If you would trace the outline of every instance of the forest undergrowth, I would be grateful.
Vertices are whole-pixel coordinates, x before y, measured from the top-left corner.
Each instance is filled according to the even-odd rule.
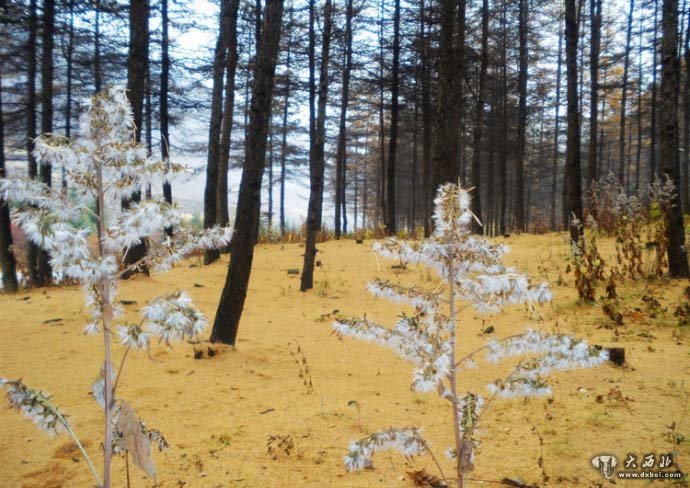
[[[366,283],[374,278],[434,289],[438,278],[423,267],[377,259],[367,239],[362,245],[350,239],[321,243],[313,293],[300,293],[298,277],[286,271],[299,265],[303,248],[297,244],[259,244],[237,350],[209,344],[153,345],[149,355],[131,355],[120,392],[164,434],[171,448],[154,454],[161,487],[414,486],[409,473],[436,470],[429,456],[407,459],[395,454],[380,453],[374,469],[348,474],[342,465],[348,442],[392,425],[420,425],[445,470],[452,473],[452,462],[443,456],[443,447],[452,443],[447,406],[438,398],[409,391],[411,367],[378,346],[336,338],[331,332],[331,321],[342,312],[364,315],[380,323],[390,323],[405,309],[367,294]],[[534,282],[549,281],[555,299],[533,314],[515,305],[499,316],[482,318],[463,310],[458,351],[472,351],[493,336],[499,338],[523,331],[526,325],[582,337],[592,344],[625,349],[625,364],[558,373],[552,380],[553,397],[495,403],[482,421],[476,464],[470,480],[510,480],[536,486],[603,486],[605,481],[590,461],[595,456],[677,452],[675,461],[683,472],[690,463],[690,421],[687,417],[690,369],[687,281],[660,279],[622,280],[616,284],[615,314],[608,313],[607,282],[596,283],[594,304],[579,300],[566,235],[554,233],[539,236],[523,235],[500,239],[512,248],[505,264],[529,273]],[[0,295],[0,306],[6,319],[1,324],[0,365],[3,373],[52,394],[52,401],[66,411],[87,449],[98,453],[102,419],[90,396],[91,375],[100,365],[98,342],[80,335],[86,313],[80,288],[67,286],[21,291],[15,295]],[[31,488],[88,486],[90,476],[75,446],[65,435],[51,439],[4,407],[1,412],[5,434],[0,439],[2,485]],[[196,258],[181,263],[165,275],[138,276],[122,284],[119,298],[127,316],[134,317],[159,288],[187,289],[201,311],[212,317],[224,278],[227,254],[219,262],[201,268]],[[480,369],[462,379],[461,390],[479,390],[496,379],[497,371]],[[603,260],[615,263],[616,239],[600,235],[597,245]],[[124,462],[114,459],[114,486],[126,486]],[[152,486],[154,481],[133,470],[132,487]],[[118,361],[125,349],[117,344],[113,354]]]

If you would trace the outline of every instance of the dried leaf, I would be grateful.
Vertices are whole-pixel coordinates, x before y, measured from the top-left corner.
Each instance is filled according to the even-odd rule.
[[[117,423],[117,430],[122,434],[122,447],[128,451],[132,456],[134,463],[147,474],[156,481],[156,469],[151,456],[151,446],[150,439],[142,429],[141,422],[136,416],[131,406],[124,401],[121,401],[119,417]]]
[[[468,436],[463,436],[461,443],[461,450],[460,467],[461,471],[465,473],[474,470],[473,457],[474,441]]]
[[[521,481],[520,479],[516,478],[509,478],[505,477],[499,482],[504,485],[509,486],[520,488],[538,488],[537,485],[527,484]]]
[[[101,407],[101,408],[105,408],[105,362],[100,369],[99,374],[94,381],[91,386],[91,391],[96,401]],[[115,374],[114,370],[111,365],[111,378],[115,379],[114,378]]]
[[[420,470],[408,471],[406,473],[408,477],[412,481],[415,486],[419,486],[431,488],[446,488],[447,486],[446,482],[435,476],[430,474],[423,469]]]

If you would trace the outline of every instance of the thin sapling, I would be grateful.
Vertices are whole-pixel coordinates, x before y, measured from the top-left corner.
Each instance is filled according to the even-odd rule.
[[[417,427],[393,428],[376,433],[351,443],[344,461],[348,471],[371,467],[374,451],[391,448],[397,449],[407,456],[430,453],[447,485],[466,486],[468,472],[473,470],[476,426],[495,397],[514,398],[550,395],[552,390],[544,378],[552,371],[578,367],[592,367],[607,360],[607,352],[566,335],[545,333],[529,329],[525,332],[498,340],[491,340],[479,349],[458,358],[458,303],[464,301],[480,313],[497,313],[506,305],[525,303],[530,307],[550,301],[551,295],[547,283],[531,287],[527,276],[501,263],[508,248],[471,234],[472,221],[476,218],[470,211],[470,193],[454,184],[445,184],[440,187],[434,202],[434,236],[415,243],[390,238],[373,247],[385,257],[404,260],[409,263],[421,263],[436,271],[442,278],[445,288],[429,292],[415,287],[409,288],[379,280],[370,281],[368,289],[374,295],[410,305],[414,310],[412,315],[403,314],[392,329],[358,318],[352,319],[338,318],[332,325],[338,336],[351,336],[392,348],[397,354],[414,365],[412,388],[418,392],[435,392],[451,404],[454,445],[445,452],[454,460],[456,476],[447,477]],[[522,357],[507,377],[488,385],[488,399],[475,392],[461,393],[459,375],[476,366],[483,352],[487,363],[493,363],[510,358]]]
[[[149,158],[145,147],[135,141],[133,120],[125,89],[112,87],[94,96],[81,116],[79,134],[74,140],[47,133],[36,140],[34,155],[38,163],[61,167],[70,192],[62,192],[35,180],[13,178],[0,180],[0,197],[15,205],[14,218],[31,241],[48,252],[53,270],[61,279],[78,282],[83,286],[91,319],[85,328],[85,334],[101,334],[103,339],[104,364],[92,389],[94,396],[105,412],[104,470],[101,479],[65,418],[50,402],[47,395],[30,389],[17,380],[3,380],[11,405],[22,411],[46,430],[54,433],[63,429],[72,435],[86,458],[98,485],[107,488],[111,486],[110,466],[113,453],[130,453],[137,466],[155,479],[155,468],[150,458],[151,440],[162,448],[166,444],[158,432],[146,428],[126,402],[115,400],[125,359],[130,349],[146,349],[153,338],[166,343],[196,336],[206,327],[206,320],[185,292],[177,291],[152,300],[143,309],[140,324],[129,324],[122,317],[122,308],[115,300],[120,274],[142,266],[163,272],[195,251],[221,248],[229,243],[231,229],[216,227],[199,232],[192,229],[178,208],[162,200],[151,199],[122,208],[121,203],[141,188],[155,187],[186,169],[169,161],[154,161]],[[148,253],[137,262],[126,265],[122,256],[128,249],[146,239]],[[116,374],[113,363],[112,340],[117,337],[126,349]],[[96,221],[96,243],[90,244],[89,221]],[[171,227],[175,230],[172,236],[165,232]]]

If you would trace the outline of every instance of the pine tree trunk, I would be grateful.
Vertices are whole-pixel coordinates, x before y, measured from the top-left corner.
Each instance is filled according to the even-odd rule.
[[[367,211],[369,208],[369,196],[367,192],[368,188],[367,184],[369,172],[369,146],[368,143],[365,147],[364,160],[364,173],[362,176],[362,229],[367,229]]]
[[[395,0],[393,25],[394,29],[393,42],[393,59],[391,77],[392,77],[391,90],[391,112],[389,142],[388,159],[386,167],[386,220],[385,218],[386,231],[388,235],[395,235],[397,231],[396,213],[396,177],[399,111],[399,66],[400,44],[400,0]]]
[[[385,225],[386,215],[386,169],[385,146],[385,133],[384,110],[385,103],[384,94],[384,23],[385,11],[384,13],[385,0],[381,0],[380,5],[379,32],[379,74],[378,79],[379,103],[378,107],[379,123],[379,173],[378,196],[378,220],[377,225],[381,225],[382,221]]]
[[[170,139],[169,134],[169,111],[168,113],[169,102],[168,98],[169,88],[170,59],[169,52],[169,29],[168,0],[161,0],[161,27],[162,31],[161,42],[161,62],[160,85],[159,116],[161,144],[161,159],[165,161],[169,160],[170,155],[169,150]],[[163,195],[165,200],[168,204],[172,204],[172,189],[171,182],[166,180],[163,184]],[[173,233],[173,228],[171,226],[166,228],[165,232],[168,237],[172,237]]]
[[[500,154],[498,174],[498,190],[500,197],[498,221],[499,233],[504,236],[506,232],[507,188],[507,164],[508,142],[508,97],[507,58],[507,9],[506,0],[503,0],[501,8],[501,45],[500,60],[501,80],[500,84],[501,110],[500,147]]]
[[[152,101],[151,94],[152,90],[151,83],[151,67],[148,61],[146,66],[145,85],[145,145],[147,152],[147,158],[152,156],[153,145],[152,114]],[[147,184],[145,190],[145,199],[149,202],[152,198],[152,189],[150,184]],[[149,54],[148,43],[147,46],[147,61],[149,58]]]
[[[274,155],[273,131],[269,123],[268,150],[268,183],[267,187],[268,199],[267,226],[267,232],[270,238],[273,224],[274,202],[273,194],[274,180],[273,168],[274,162],[273,153]]]
[[[687,29],[684,42],[684,47],[685,75],[682,93],[683,93],[683,121],[684,119],[683,130],[682,173],[683,178],[679,194],[682,195],[682,202],[684,213],[690,213],[690,116],[690,12],[687,13]]]
[[[359,192],[359,173],[358,166],[355,166],[354,171],[354,198],[353,202],[354,224],[353,229],[356,233],[358,225],[358,216],[359,208],[358,204]]]
[[[286,164],[287,152],[287,143],[288,125],[289,105],[291,86],[291,75],[290,71],[291,61],[292,39],[293,17],[293,11],[290,5],[287,47],[286,60],[285,91],[282,118],[281,164],[280,183],[280,201],[279,205],[280,219],[280,228],[281,236],[284,237],[286,233],[285,198]]]
[[[632,31],[632,24],[634,9],[634,0],[630,0],[630,7],[627,25],[623,75],[621,99],[620,127],[619,134],[619,143],[618,178],[621,185],[625,184],[624,176],[625,172],[625,161],[626,157],[625,148],[626,120],[626,111],[628,84],[630,50]]]
[[[643,18],[641,15],[639,20],[638,49],[638,74],[637,97],[637,131],[635,171],[635,192],[639,191],[641,182],[641,160],[643,141],[643,128],[642,121],[643,105],[642,100],[644,88],[643,83],[644,78],[643,75]]]
[[[590,91],[591,95],[590,104],[589,142],[588,155],[588,162],[586,184],[586,189],[589,197],[592,186],[598,177],[597,173],[598,161],[598,98],[599,90],[598,85],[599,61],[601,38],[602,10],[602,0],[590,0],[591,36],[590,63]],[[595,211],[592,205],[589,211]]]
[[[230,0],[230,14],[227,39],[227,48],[225,72],[225,95],[220,135],[217,195],[217,224],[223,227],[227,226],[229,221],[228,200],[228,171],[234,111],[236,69],[238,61],[238,44],[237,27],[239,6],[240,0]]]
[[[650,129],[650,145],[649,168],[649,184],[652,184],[659,174],[659,167],[657,164],[657,117],[657,82],[658,46],[658,10],[658,0],[654,0],[653,43],[652,93],[651,102]]]
[[[560,115],[561,93],[562,60],[563,48],[563,36],[562,21],[559,21],[559,30],[558,53],[556,80],[556,91],[555,114],[552,168],[551,195],[550,224],[551,230],[556,230],[556,211],[557,207],[556,202],[559,152],[560,132]]]
[[[454,48],[455,27],[457,0],[440,0],[440,7],[441,22],[438,67],[438,92],[436,125],[434,133],[434,144],[432,189],[436,188],[439,184],[458,181],[459,173],[457,165],[459,150],[459,140],[458,87],[461,81],[462,70],[456,59],[457,52]]]
[[[456,113],[455,117],[457,120],[457,153],[454,167],[457,177],[453,182],[461,181],[462,185],[466,186],[467,175],[466,160],[465,154],[466,150],[466,145],[464,139],[465,132],[464,111],[464,87],[466,83],[465,62],[466,15],[466,0],[457,0],[457,32],[454,44],[454,57],[457,71],[455,87]]]
[[[484,109],[486,94],[486,83],[488,62],[489,10],[488,0],[482,0],[481,21],[482,28],[481,35],[480,69],[479,78],[479,84],[475,110],[475,123],[473,141],[472,182],[474,188],[472,202],[472,210],[477,217],[481,219],[482,215],[481,200],[482,185],[481,184],[481,157],[482,135],[484,128]],[[482,233],[482,228],[475,220],[473,223],[473,231],[476,233]]]
[[[413,234],[416,233],[418,196],[418,144],[419,122],[419,83],[420,75],[418,67],[417,54],[415,52],[414,65],[414,85],[412,98],[413,110],[411,155],[411,172],[409,209],[408,220],[408,228]]]
[[[604,174],[604,148],[609,146],[604,144],[605,126],[603,118],[600,124],[599,138],[598,143],[598,149],[599,149],[597,157],[598,161],[598,166],[597,173],[600,175]],[[599,111],[602,115],[606,113],[606,106],[607,98],[604,92],[601,97],[601,106]],[[603,70],[603,78],[604,84],[606,84],[607,78],[607,70],[605,67]],[[608,159],[606,167],[608,173]]]
[[[218,197],[221,125],[223,116],[223,75],[226,62],[226,54],[231,24],[231,0],[223,0],[221,4],[220,23],[219,32],[215,48],[213,67],[213,78],[209,132],[205,190],[204,197],[204,228],[211,228],[218,223]],[[220,254],[218,249],[204,251],[204,264],[209,264],[217,260]]]
[[[580,139],[580,120],[577,85],[578,21],[577,23],[575,0],[566,0],[565,5],[566,68],[567,72],[567,126],[566,167],[565,175],[568,185],[568,219],[577,219],[582,224],[581,168]],[[574,225],[568,220],[572,242],[577,242],[580,235],[581,225]]]
[[[350,76],[352,64],[352,32],[353,0],[348,0],[346,10],[345,45],[345,60],[343,68],[340,112],[338,142],[336,160],[335,203],[334,234],[335,239],[339,239],[341,235],[341,211],[344,218],[345,216],[344,208],[345,198],[345,174],[347,134],[346,126],[347,120],[347,113],[349,101],[349,90]]]
[[[73,65],[74,43],[74,0],[69,0],[68,6],[69,12],[68,37],[67,45],[66,60],[67,65],[66,74],[66,92],[65,115],[65,136],[70,139],[71,135],[72,108],[73,98]],[[63,166],[62,170],[61,185],[63,190],[66,190],[67,184],[65,170]]]
[[[13,243],[9,205],[0,197],[0,270],[2,273],[2,289],[6,292],[15,292],[18,288],[18,283],[16,271],[16,262],[12,247]],[[2,99],[2,76],[0,72],[0,178],[6,178],[4,143],[5,134],[4,131],[4,123]]]
[[[55,0],[44,0],[43,5],[42,53],[41,68],[41,134],[53,134],[53,116],[54,112],[53,97],[54,63],[53,59],[55,24]],[[50,265],[50,257],[46,250],[39,250],[37,286],[45,286],[50,284],[52,280],[52,269]],[[41,164],[39,170],[41,181],[48,186],[52,186],[52,166],[48,164]]]
[[[515,202],[515,219],[516,229],[520,231],[525,231],[525,209],[524,196],[525,190],[525,151],[526,141],[527,107],[528,49],[527,43],[528,29],[528,4],[527,0],[520,0],[519,5],[519,56],[518,89],[519,94],[518,115],[517,148]]]
[[[679,133],[678,118],[678,95],[680,87],[680,60],[678,54],[678,34],[677,30],[678,14],[677,0],[663,0],[661,62],[662,66],[660,93],[660,102],[661,106],[660,121],[661,168],[663,173],[675,185],[676,189],[680,188]],[[690,277],[687,251],[685,247],[685,236],[682,209],[677,198],[674,205],[669,205],[666,209],[666,232],[669,273],[670,277]]]
[[[94,5],[95,16],[94,23],[94,53],[93,57],[94,67],[94,91],[96,94],[100,92],[102,88],[102,74],[101,65],[100,42],[100,13],[101,9],[100,4],[100,0],[95,0]]]
[[[306,238],[303,267],[302,269],[300,291],[306,291],[313,288],[313,277],[316,252],[316,241],[317,233],[321,230],[322,218],[325,162],[325,124],[328,87],[328,72],[330,57],[330,47],[333,17],[331,0],[326,0],[324,8],[324,16],[322,40],[322,50],[319,81],[317,114],[314,131],[315,137],[313,148],[313,159],[310,163],[310,191],[306,227]]]
[[[27,44],[28,50],[27,95],[26,147],[28,163],[28,176],[32,179],[36,179],[38,175],[37,163],[33,155],[34,145],[34,141],[37,136],[37,128],[36,124],[37,112],[36,80],[37,76],[37,34],[38,30],[37,9],[37,4],[36,0],[31,0],[28,30],[28,40]],[[32,286],[39,286],[40,280],[38,263],[39,249],[37,245],[30,241],[27,244],[27,265],[29,277]]]
[[[422,42],[421,68],[422,72],[422,121],[423,131],[422,154],[423,217],[424,233],[427,238],[431,233],[431,206],[433,198],[433,189],[431,185],[431,166],[432,140],[432,113],[431,94],[430,41],[427,24],[428,6],[425,7],[425,1],[421,0],[420,13],[420,34]]]
[[[146,75],[148,64],[149,29],[148,25],[149,9],[148,0],[130,0],[129,15],[130,29],[127,88],[135,126],[135,137],[137,142],[141,142],[142,129],[144,120],[143,115],[146,79]],[[146,244],[143,242],[133,245],[126,251],[124,261],[126,265],[131,265],[141,260],[146,255]],[[128,208],[131,203],[141,202],[141,188],[128,200],[123,200],[122,205],[123,209]],[[144,265],[141,270],[148,275],[148,270]],[[122,278],[126,278],[132,273],[125,273]]]
[[[286,164],[287,160],[287,144],[288,122],[288,116],[290,112],[290,85],[292,78],[290,74],[290,59],[292,52],[292,37],[293,15],[292,5],[290,8],[290,15],[288,19],[288,30],[287,51],[285,63],[285,99],[283,102],[283,123],[282,138],[280,152],[280,236],[285,237],[286,228],[285,227],[285,179],[287,172]]]
[[[266,161],[266,152],[276,65],[279,50],[283,5],[283,0],[267,0],[263,17],[262,33],[255,64],[245,154],[236,213],[233,238],[230,245],[231,257],[228,273],[216,314],[210,340],[234,345],[246,297],[255,246],[259,233],[261,198],[261,184]]]

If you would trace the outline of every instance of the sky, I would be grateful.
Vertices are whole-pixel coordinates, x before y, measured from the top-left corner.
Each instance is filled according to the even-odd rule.
[[[180,49],[197,54],[202,47],[208,48],[215,45],[219,10],[218,5],[208,0],[193,0],[188,7],[198,15],[199,26],[183,32],[171,32]],[[171,157],[174,161],[200,170],[196,175],[179,179],[173,183],[173,197],[179,200],[184,207],[193,212],[203,212],[203,200],[205,183],[206,154],[191,155],[172,152]],[[301,225],[306,218],[309,193],[309,184],[308,175],[304,175],[296,180],[286,179],[285,200],[286,222],[290,225]],[[182,124],[171,131],[171,139],[177,137],[180,141],[191,134],[195,139],[206,136],[208,128],[192,118],[186,118]],[[241,176],[241,169],[231,169],[228,174],[228,179],[230,218],[233,219]],[[274,185],[274,225],[278,225],[279,219],[278,209],[279,191],[279,183]],[[262,212],[268,212],[268,193],[266,183],[262,192]],[[333,212],[326,198],[324,209],[324,221],[328,222]],[[274,169],[275,180],[277,183],[280,168],[276,165]],[[267,168],[264,174],[265,182],[268,177]],[[203,25],[209,26],[211,30],[204,30]],[[207,80],[208,86],[211,87],[211,80]]]

